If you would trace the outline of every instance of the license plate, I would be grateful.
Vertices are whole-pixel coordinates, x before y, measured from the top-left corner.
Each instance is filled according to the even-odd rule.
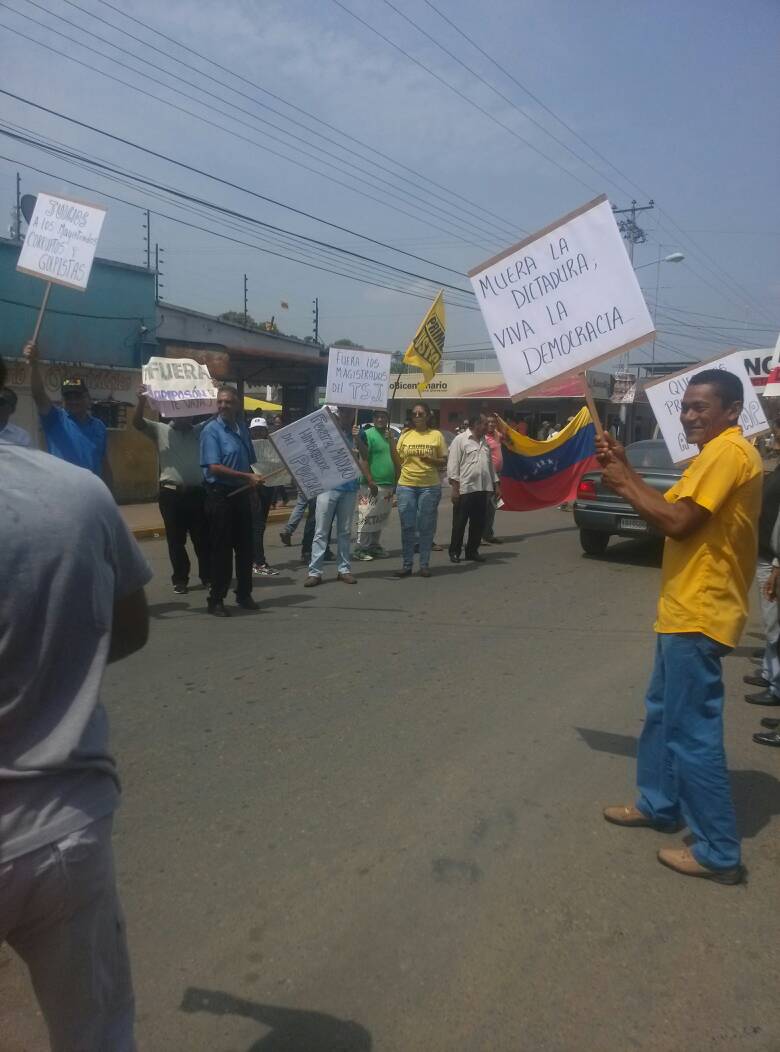
[[[625,530],[630,530],[640,532],[648,532],[648,525],[644,520],[635,518],[621,518],[619,521],[619,528]]]

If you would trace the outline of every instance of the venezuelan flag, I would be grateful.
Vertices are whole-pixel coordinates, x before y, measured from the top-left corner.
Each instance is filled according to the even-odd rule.
[[[506,430],[501,477],[501,494],[505,510],[528,511],[557,505],[574,499],[579,482],[584,473],[600,468],[595,455],[595,430],[588,408],[583,408],[555,437],[545,441],[534,440],[510,428]]]

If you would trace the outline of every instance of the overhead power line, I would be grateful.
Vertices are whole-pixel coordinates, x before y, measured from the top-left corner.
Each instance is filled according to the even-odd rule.
[[[196,83],[144,58],[83,26],[49,9],[35,0],[25,0],[33,7],[77,30],[81,36],[77,38],[21,13],[4,0],[0,0],[0,5],[46,31],[57,32],[57,36],[123,69],[232,121],[242,127],[263,132],[263,141],[253,139],[159,95],[81,60],[71,53],[64,54],[61,46],[56,47],[39,40],[12,26],[2,25],[13,33],[83,68],[180,112],[288,162],[385,207],[438,230],[447,230],[466,245],[485,247],[486,230],[476,226],[469,220],[396,185],[353,161],[345,162],[344,155],[319,147],[317,152],[336,161],[339,167],[322,170],[272,148],[268,142],[275,142],[298,152],[305,150],[306,161],[319,163],[319,157],[312,158],[312,143],[308,140]],[[109,55],[85,42],[83,36],[91,37],[157,72],[161,72],[190,89],[184,91],[151,74]],[[380,189],[361,177],[360,172],[384,186],[379,197],[359,187],[368,185]],[[218,107],[193,96],[193,90],[224,103],[235,112]],[[394,205],[393,200],[425,212],[421,216]],[[293,141],[293,145],[278,135],[270,134],[261,125],[267,126]],[[334,171],[355,181],[357,186],[338,178]],[[64,1],[81,11],[87,10],[70,0]],[[249,116],[254,124],[240,118],[239,113]],[[490,237],[506,236],[490,230]],[[208,75],[196,70],[201,77]]]
[[[0,87],[1,94],[50,115],[124,145],[230,188],[236,190],[290,212],[361,239],[369,243],[461,277],[467,276],[459,271],[325,219],[213,174],[112,133],[40,104]],[[339,249],[343,254],[361,258],[360,254],[346,249]],[[438,283],[461,292],[468,291],[443,282]],[[408,271],[400,271],[412,276],[421,277]],[[317,239],[307,239],[319,244]],[[401,269],[385,264],[391,269]],[[255,219],[249,219],[253,222],[261,222]],[[261,224],[276,229],[269,224]],[[149,185],[155,185],[151,180]]]
[[[472,201],[467,197],[427,176],[422,176],[419,171],[310,112],[280,95],[182,42],[106,0],[97,0],[101,5],[113,11],[124,19],[167,41],[183,51],[209,64],[219,71],[248,86],[323,127],[409,174],[412,178],[400,177],[422,189],[431,186],[445,193],[446,197],[427,191],[443,200],[455,199],[473,209],[472,214],[478,218],[487,216],[494,220],[511,236],[523,231],[508,224],[506,218]],[[256,103],[296,125],[328,141],[334,142],[314,129],[245,94]],[[190,68],[195,69],[168,52],[163,52],[175,61]],[[230,90],[238,94],[244,94],[231,86]],[[141,41],[146,46],[158,50],[145,41]],[[199,69],[201,75],[210,76]],[[91,17],[99,17],[90,12]]]

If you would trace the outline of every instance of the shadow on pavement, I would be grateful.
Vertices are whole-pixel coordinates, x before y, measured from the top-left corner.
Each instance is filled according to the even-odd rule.
[[[633,736],[623,735],[581,727],[574,727],[582,739],[592,750],[627,757],[637,757],[637,739]]]
[[[780,781],[772,775],[760,770],[731,770],[730,778],[738,826],[743,839],[753,839],[780,811]],[[575,727],[579,735],[592,750],[620,756],[635,757],[637,752],[637,739],[632,736],[615,734],[587,728]]]
[[[190,603],[185,601],[167,601],[163,602],[148,604],[148,610],[150,617],[157,618],[164,618],[167,614],[176,613],[180,613],[186,611],[196,611],[200,609],[198,606],[194,606]]]
[[[609,548],[601,555],[587,555],[583,554],[583,558],[593,561],[660,568],[662,559],[662,544],[651,541],[636,541],[631,539],[615,543],[611,543]]]
[[[272,1031],[251,1045],[247,1052],[370,1052],[372,1045],[371,1035],[363,1026],[350,1020],[344,1020],[319,1012],[287,1008],[244,1000],[225,993],[189,987],[185,992],[180,1009],[187,1013],[204,1012],[218,1016],[233,1015],[254,1020]]]
[[[521,542],[533,538],[564,533],[578,532],[577,526],[562,526],[538,531],[506,536],[502,533],[497,534],[502,543]]]

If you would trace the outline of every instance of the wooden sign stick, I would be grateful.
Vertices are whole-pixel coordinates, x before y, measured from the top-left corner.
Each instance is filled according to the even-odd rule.
[[[595,428],[597,438],[602,438],[604,435],[604,430],[588,381],[586,371],[580,374],[582,380],[585,399]]]
[[[52,287],[53,282],[46,282],[45,288],[40,308],[38,314],[33,334],[30,342],[36,345],[38,338],[40,329]]]
[[[282,466],[263,477],[263,484],[268,480],[286,471],[287,470],[286,466]],[[228,497],[232,497],[253,487],[254,484],[247,484],[232,491],[228,494]]]

